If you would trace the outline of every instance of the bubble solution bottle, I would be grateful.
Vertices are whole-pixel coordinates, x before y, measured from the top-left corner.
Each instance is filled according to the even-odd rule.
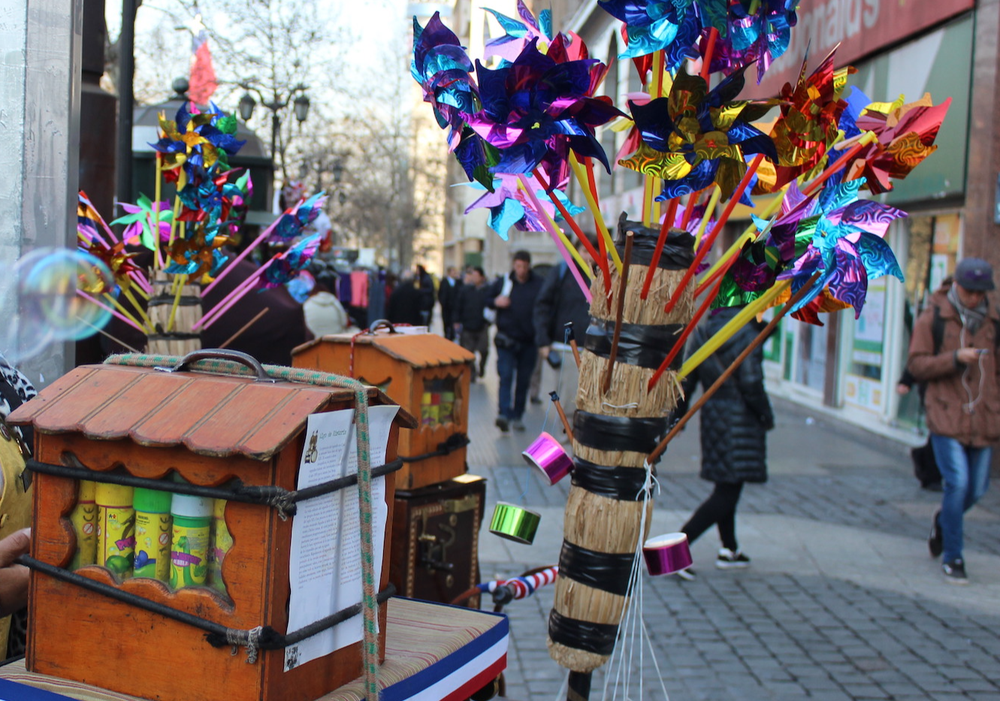
[[[173,495],[169,492],[151,489],[136,488],[134,494],[136,541],[134,567],[134,576],[153,578],[163,582],[168,582],[170,578],[171,526],[170,512]]]
[[[216,499],[214,503],[212,538],[212,543],[208,584],[224,594],[228,593],[222,575],[222,565],[226,555],[233,545],[233,540],[225,521],[226,500]]]
[[[213,499],[174,494],[171,503],[172,531],[170,578],[170,586],[175,589],[187,586],[198,586],[206,584],[207,575],[211,524],[213,512]]]
[[[95,491],[95,499],[97,507],[97,564],[105,567],[119,577],[128,578],[132,575],[135,539],[135,513],[132,505],[133,497],[133,488],[119,485],[97,483]]]
[[[95,501],[96,489],[96,483],[84,480],[79,482],[79,488],[77,502],[70,514],[70,519],[76,538],[77,547],[70,565],[70,570],[74,571],[84,566],[96,564],[97,558],[97,506]]]

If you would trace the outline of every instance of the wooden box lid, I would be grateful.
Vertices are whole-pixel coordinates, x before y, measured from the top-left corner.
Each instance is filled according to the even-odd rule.
[[[259,382],[251,377],[188,372],[163,373],[149,368],[107,364],[76,367],[11,414],[7,421],[17,425],[33,424],[38,434],[79,433],[91,440],[129,440],[146,447],[164,448],[182,446],[195,453],[213,457],[240,455],[266,462],[288,445],[305,427],[306,418],[333,402],[353,401],[355,394],[351,390],[290,382]],[[372,405],[393,404],[386,395],[372,386],[367,393]],[[412,416],[401,409],[397,419],[405,428],[417,426]]]
[[[373,334],[341,334],[324,336],[297,347],[292,352],[293,358],[323,343],[349,344],[374,346],[389,356],[418,369],[437,367],[456,364],[473,363],[476,355],[459,345],[436,334],[430,333],[418,334],[377,332]]]

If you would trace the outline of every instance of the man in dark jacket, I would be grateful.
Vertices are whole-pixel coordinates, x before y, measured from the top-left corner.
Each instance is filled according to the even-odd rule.
[[[415,274],[408,270],[403,272],[398,283],[390,295],[387,303],[386,310],[387,319],[394,324],[406,324],[414,326],[420,326],[425,324],[425,318],[424,311],[426,307],[426,295],[422,289],[418,288]]]
[[[911,340],[907,367],[917,380],[925,383],[926,418],[934,454],[944,483],[941,509],[935,515],[928,544],[932,556],[942,555],[942,570],[947,581],[958,584],[968,583],[963,560],[963,515],[985,494],[988,484],[993,445],[1000,437],[1000,385],[998,381],[997,334],[1000,317],[988,302],[987,292],[994,289],[993,270],[986,261],[967,257],[956,266],[953,285],[943,286],[932,295],[930,303],[915,324]]]
[[[543,283],[542,279],[531,271],[531,255],[525,250],[515,252],[512,272],[492,283],[488,296],[487,306],[496,310],[496,333],[494,341],[498,352],[497,368],[500,380],[497,425],[504,433],[511,427],[521,432],[525,428],[522,420],[532,373],[537,359],[533,313],[535,303]]]
[[[464,284],[459,288],[455,302],[453,333],[458,336],[462,347],[474,353],[479,352],[479,377],[484,377],[489,348],[489,325],[484,316],[490,289],[482,267],[476,266],[469,270]],[[473,373],[472,382],[477,374]]]
[[[444,336],[449,340],[456,340],[455,328],[456,314],[456,302],[462,286],[462,281],[455,267],[451,266],[447,268],[445,277],[440,282],[438,293],[438,298],[441,308]]]
[[[764,387],[762,347],[758,346],[742,363],[735,372],[703,406],[700,418],[700,435],[702,454],[701,478],[715,483],[715,490],[698,508],[682,529],[692,543],[712,525],[717,526],[722,546],[715,565],[720,569],[749,567],[750,559],[740,551],[735,532],[735,515],[744,482],[761,483],[767,481],[766,448],[766,432],[774,428],[774,415]],[[685,378],[685,396],[690,397],[699,383],[707,390],[760,332],[761,326],[752,322],[743,327]],[[696,350],[742,310],[740,306],[719,310],[697,329],[689,347]],[[689,570],[681,578],[691,579],[694,573]]]
[[[565,331],[567,322],[572,322],[572,337],[581,349],[584,344],[586,331],[590,321],[590,305],[568,267],[564,261],[552,268],[547,276],[536,301],[533,318],[535,329],[535,342],[539,349],[539,358],[548,359],[553,343],[566,343]]]

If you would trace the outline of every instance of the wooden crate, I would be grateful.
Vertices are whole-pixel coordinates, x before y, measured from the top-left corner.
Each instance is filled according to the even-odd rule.
[[[286,382],[257,382],[252,378],[188,372],[160,373],[147,368],[104,365],[80,367],[67,374],[11,415],[12,423],[35,425],[35,459],[41,463],[84,467],[98,473],[122,467],[136,477],[162,479],[173,470],[195,485],[216,486],[238,477],[245,484],[294,490],[308,415],[353,407],[355,395],[349,390]],[[256,663],[248,664],[247,654],[210,646],[201,630],[33,570],[31,577],[27,669],[157,701],[311,701],[357,677],[362,673],[360,642],[284,672],[284,650],[261,651]],[[290,546],[293,517],[283,521],[270,506],[229,501],[225,518],[234,543],[222,567],[230,601],[205,586],[172,590],[154,579],[116,579],[107,568],[90,566],[77,570],[77,574],[231,628],[246,630],[263,625],[287,634]],[[77,479],[36,473],[31,557],[49,565],[66,568],[75,550],[75,534],[67,518],[76,501]],[[401,410],[390,432],[386,461],[396,459],[399,428],[413,426],[413,418]],[[390,546],[385,542],[380,590],[388,585]],[[368,394],[372,405],[392,403],[373,387]],[[386,477],[390,524],[394,490],[392,473]],[[385,605],[379,611],[384,651]]]
[[[372,332],[355,335],[350,334],[328,335],[293,349],[293,366],[350,376],[378,387],[420,422],[418,429],[406,432],[400,437],[399,454],[409,460],[397,475],[397,489],[411,490],[443,482],[466,473],[466,447],[468,427],[469,393],[475,355],[456,344],[433,333],[401,333],[380,328]],[[454,405],[450,420],[436,420],[427,413],[424,398],[437,381],[451,383],[454,388]],[[445,454],[439,454],[449,441],[456,447]]]
[[[391,579],[400,595],[421,600],[450,603],[479,582],[478,537],[483,519],[486,483],[484,478],[472,475],[463,475],[448,481],[416,490],[396,492],[393,514],[393,527]],[[476,595],[465,604],[478,609],[480,599]]]

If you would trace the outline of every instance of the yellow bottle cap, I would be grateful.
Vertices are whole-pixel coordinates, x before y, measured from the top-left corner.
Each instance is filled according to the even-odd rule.
[[[133,488],[125,486],[110,484],[98,483],[96,486],[95,501],[100,506],[124,508],[131,508],[133,501]]]

